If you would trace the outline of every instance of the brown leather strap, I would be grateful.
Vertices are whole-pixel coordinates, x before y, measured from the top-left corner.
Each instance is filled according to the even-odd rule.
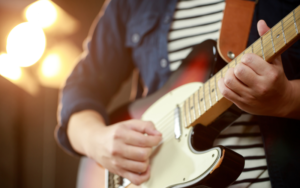
[[[251,1],[241,0],[226,0],[226,4],[221,28],[220,35],[218,42],[218,50],[221,56],[226,62],[230,62],[233,58],[241,53],[246,47],[251,27],[252,19],[254,11],[255,6],[255,2]]]

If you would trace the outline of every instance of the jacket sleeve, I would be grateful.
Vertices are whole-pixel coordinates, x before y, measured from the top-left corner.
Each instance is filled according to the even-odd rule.
[[[100,13],[98,18],[92,28],[85,47],[85,50],[73,71],[67,80],[63,89],[62,90],[62,96],[59,109],[59,121],[55,131],[56,138],[59,144],[69,153],[79,155],[72,147],[67,135],[67,127],[70,116],[74,113],[87,109],[91,109],[100,113],[104,118],[107,125],[109,122],[105,108],[122,83],[130,74],[133,68],[130,51],[125,45],[126,35],[126,27],[125,22],[128,10],[121,5],[124,1],[111,0],[107,5]]]

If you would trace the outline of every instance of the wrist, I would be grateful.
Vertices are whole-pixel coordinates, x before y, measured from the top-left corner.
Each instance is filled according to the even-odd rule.
[[[96,124],[91,124],[89,128],[86,132],[83,140],[83,144],[84,152],[87,157],[94,158],[96,150],[96,147],[98,151],[100,149],[99,146],[101,146],[103,142],[102,139],[104,139],[106,130],[107,128],[104,124],[94,123]]]
[[[105,127],[105,125],[103,119],[100,114],[94,111],[90,110],[86,110],[73,114],[71,117],[69,122],[68,127],[67,133],[71,144],[74,150],[84,155],[89,156],[90,154],[91,149],[91,144],[93,144],[93,139],[91,138],[94,138],[95,132],[101,132],[97,130],[102,128],[100,127]]]

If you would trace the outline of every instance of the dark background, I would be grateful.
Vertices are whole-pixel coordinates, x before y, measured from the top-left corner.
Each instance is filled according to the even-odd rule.
[[[0,76],[0,174],[0,187],[11,188],[62,188],[75,187],[76,183],[77,170],[79,162],[79,158],[73,157],[63,152],[55,142],[54,137],[54,129],[57,123],[56,116],[59,89],[40,86],[40,92],[35,96],[28,93],[4,78]],[[99,12],[104,0],[54,0],[54,2],[80,22],[80,29],[75,33],[68,37],[82,50],[82,43],[85,38],[94,19]],[[25,7],[35,1],[29,0],[0,0],[0,52],[5,52],[7,35],[13,27],[25,21],[21,13]]]

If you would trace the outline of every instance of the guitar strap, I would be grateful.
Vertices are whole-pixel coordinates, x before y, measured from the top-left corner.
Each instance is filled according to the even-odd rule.
[[[252,1],[242,0],[226,0],[226,2],[219,39],[217,43],[218,49],[220,55],[226,62],[230,62],[232,60],[238,55],[243,52],[246,48],[251,27],[254,10],[256,2]]]

